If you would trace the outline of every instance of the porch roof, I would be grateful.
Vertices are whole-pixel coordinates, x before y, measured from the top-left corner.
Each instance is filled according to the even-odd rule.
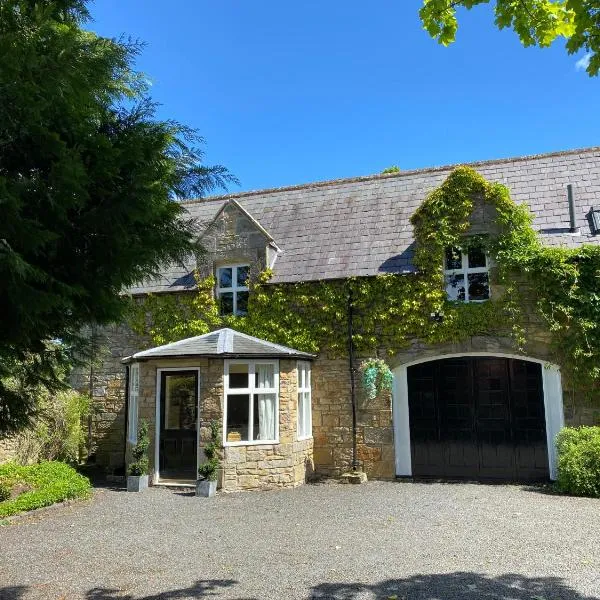
[[[123,363],[148,360],[158,358],[207,357],[238,358],[301,358],[309,360],[314,359],[315,355],[270,342],[227,328],[223,328],[210,333],[189,338],[136,353],[123,359]]]

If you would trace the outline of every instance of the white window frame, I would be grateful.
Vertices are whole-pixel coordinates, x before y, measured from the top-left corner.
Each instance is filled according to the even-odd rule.
[[[239,359],[226,359],[224,362],[224,393],[223,404],[224,408],[223,419],[223,446],[239,446],[273,444],[279,444],[279,360],[267,360],[253,359],[249,360]],[[245,441],[227,442],[227,421],[228,403],[227,398],[228,394],[237,395],[249,395],[249,414],[248,435],[249,439],[253,437],[254,418],[254,394],[275,394],[275,439],[271,440],[254,440],[250,439]],[[249,387],[245,388],[229,388],[229,369],[232,364],[248,364],[248,379]],[[256,364],[267,365],[273,365],[274,377],[274,388],[257,388],[255,385]]]
[[[298,361],[297,366],[297,380],[298,384],[297,388],[297,439],[300,440],[312,439],[312,394],[311,390],[312,366],[309,361]],[[300,396],[308,393],[308,413],[307,432],[302,433],[300,430],[300,412],[301,408],[300,403]],[[305,370],[306,375],[304,383],[301,380],[300,374],[303,367]]]
[[[129,380],[128,403],[128,431],[127,440],[132,444],[137,444],[138,424],[139,390],[139,363],[132,363],[129,368]]]
[[[235,264],[228,264],[218,265],[216,269],[216,287],[217,297],[220,299],[222,293],[233,293],[233,311],[232,316],[242,316],[247,313],[238,313],[237,305],[238,295],[239,292],[249,292],[249,286],[238,286],[237,272],[238,268],[243,267],[250,269],[250,265],[247,263],[237,263]],[[232,287],[220,287],[220,270],[232,268]]]
[[[456,299],[451,301],[467,303],[480,303],[488,301],[491,297],[491,288],[489,276],[490,262],[490,258],[484,249],[485,266],[481,267],[471,268],[468,267],[468,249],[467,251],[457,248],[456,250],[460,252],[461,260],[461,269],[446,269],[446,251],[444,254],[443,273],[444,271],[444,282],[446,293],[447,294],[448,285],[447,280],[448,276],[459,275],[463,274],[465,291],[465,299],[463,300]],[[488,275],[488,298],[480,300],[473,300],[469,299],[468,280],[468,274],[484,273]]]

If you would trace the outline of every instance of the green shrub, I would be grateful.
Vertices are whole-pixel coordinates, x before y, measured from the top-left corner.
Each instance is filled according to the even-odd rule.
[[[84,444],[85,438],[84,430],[82,426],[82,419],[88,415],[90,406],[89,397],[78,393],[74,390],[66,390],[50,394],[43,394],[38,401],[38,412],[32,428],[24,431],[17,439],[17,457],[19,462],[23,464],[30,464],[35,462],[56,460],[69,463],[74,465],[78,463],[80,447]]]
[[[128,474],[134,476],[148,475],[149,467],[148,450],[150,443],[150,439],[148,433],[148,422],[142,419],[138,431],[138,437],[136,445],[132,448],[132,456],[133,460],[129,465],[128,470]]]
[[[0,483],[0,503],[9,499],[11,495],[11,488],[8,484]]]
[[[600,498],[600,427],[564,427],[557,436],[558,461],[558,473],[557,486],[560,491],[574,495]]]
[[[59,462],[43,462],[38,464],[27,466],[22,466],[11,462],[0,466],[0,486],[11,488],[17,485],[23,485],[29,489],[16,497],[0,502],[0,518],[26,511],[51,505],[69,499],[88,497],[92,488],[88,479],[77,472],[67,464]]]
[[[210,424],[211,434],[210,442],[205,445],[203,449],[206,460],[198,468],[198,472],[199,476],[206,480],[213,481],[217,480],[217,473],[220,463],[218,455],[219,429],[218,422],[213,420]]]

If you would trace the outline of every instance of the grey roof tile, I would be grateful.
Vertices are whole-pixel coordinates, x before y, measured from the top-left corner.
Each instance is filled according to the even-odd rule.
[[[410,217],[431,190],[440,185],[457,165],[329,182],[322,182],[287,188],[243,193],[183,203],[187,211],[201,223],[209,223],[229,198],[234,199],[268,231],[282,251],[274,266],[274,282],[309,281],[318,279],[410,271],[413,239]],[[501,182],[508,186],[514,201],[527,203],[534,217],[534,227],[539,231],[542,241],[549,245],[577,246],[583,243],[598,243],[598,239],[591,233],[586,215],[591,207],[600,203],[600,147],[559,153],[482,162],[469,164],[490,181]],[[189,275],[193,268],[192,260],[187,266],[167,268],[160,279],[129,289],[132,294],[189,289],[193,282]],[[569,216],[566,187],[569,182],[573,185],[577,207],[577,222],[582,234],[576,236],[568,233]]]

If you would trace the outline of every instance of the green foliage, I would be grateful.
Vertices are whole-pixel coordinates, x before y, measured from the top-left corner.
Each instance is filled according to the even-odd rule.
[[[556,38],[561,37],[566,39],[566,47],[569,55],[584,49],[590,56],[590,62],[587,70],[590,75],[597,75],[600,69],[600,37],[598,33],[600,26],[600,5],[597,0],[494,0],[495,23],[499,29],[512,28],[526,47],[534,45],[541,47],[549,47]],[[477,5],[493,3],[490,0],[423,0],[420,16],[425,30],[442,45],[446,46],[455,41],[458,24],[456,13],[459,7],[470,9]]]
[[[402,170],[396,165],[393,165],[389,167],[382,170],[381,174],[391,174],[398,173]]]
[[[573,495],[600,498],[600,427],[564,427],[557,436],[558,461],[558,471],[557,486],[560,491]]]
[[[361,376],[361,383],[368,399],[373,400],[384,391],[390,391],[392,387],[393,377],[392,373],[388,365],[381,359],[372,358],[362,362],[359,368]]]
[[[131,452],[133,460],[128,467],[128,475],[137,476],[147,475],[149,471],[149,462],[148,451],[150,443],[148,422],[141,419],[138,430],[137,442],[133,447]]]
[[[326,351],[332,356],[343,356],[347,351],[347,328],[339,325],[347,320],[349,292],[353,300],[354,329],[353,341],[356,351],[364,355],[383,350],[390,355],[416,341],[431,344],[459,342],[473,336],[512,337],[516,352],[526,352],[533,336],[545,331],[549,333],[554,361],[561,366],[564,378],[594,398],[600,378],[600,246],[584,245],[574,249],[543,247],[532,227],[532,216],[525,205],[515,205],[504,185],[488,182],[471,168],[459,167],[436,189],[430,193],[412,217],[416,243],[414,263],[419,271],[411,274],[285,284],[269,284],[272,273],[266,269],[251,285],[248,315],[243,317],[220,317],[212,291],[212,278],[200,282],[198,294],[176,297],[166,295],[153,297],[134,305],[132,321],[140,334],[150,331],[154,343],[161,344],[226,326],[272,341],[310,352]],[[446,248],[467,249],[475,245],[483,247],[491,259],[492,300],[481,303],[450,302],[446,296],[442,266]],[[496,215],[485,234],[472,234],[472,214],[475,208]],[[435,312],[443,313],[444,318],[438,322],[430,317]]]
[[[209,442],[203,446],[203,450],[206,460],[198,468],[198,472],[199,476],[206,480],[213,481],[217,480],[217,474],[220,464],[218,453],[220,445],[219,430],[219,425],[217,421],[213,420],[210,424],[211,437]]]
[[[181,260],[198,249],[195,223],[187,217],[177,198],[201,196],[234,180],[224,167],[203,165],[200,136],[185,126],[156,118],[155,105],[148,99],[146,77],[133,69],[141,44],[105,38],[83,28],[88,16],[85,2],[78,0],[5,0],[0,3],[0,139],[0,193],[2,218],[0,222],[0,315],[0,435],[24,427],[35,410],[35,395],[28,389],[40,385],[55,385],[57,378],[47,354],[47,340],[61,339],[66,345],[78,339],[82,325],[121,322],[126,304],[120,296],[123,289],[158,272],[167,263]],[[21,396],[6,379],[22,378]],[[24,371],[20,364],[25,362],[39,364]]]
[[[88,479],[75,471],[72,467],[60,462],[43,462],[38,464],[29,466],[22,466],[12,463],[0,465],[0,485],[12,488],[20,485],[26,490],[14,498],[0,502],[0,518],[19,513],[51,505],[55,503],[70,499],[88,497],[91,492],[91,485]]]
[[[5,501],[9,499],[11,496],[11,488],[8,484],[0,483],[0,503]]]
[[[57,460],[75,465],[79,462],[79,454],[85,440],[85,435],[83,425],[83,419],[89,414],[90,402],[89,396],[78,393],[74,390],[66,390],[50,393],[42,389],[38,401],[37,415],[31,428],[24,431],[17,436],[17,456],[20,463],[29,464],[33,462]]]

